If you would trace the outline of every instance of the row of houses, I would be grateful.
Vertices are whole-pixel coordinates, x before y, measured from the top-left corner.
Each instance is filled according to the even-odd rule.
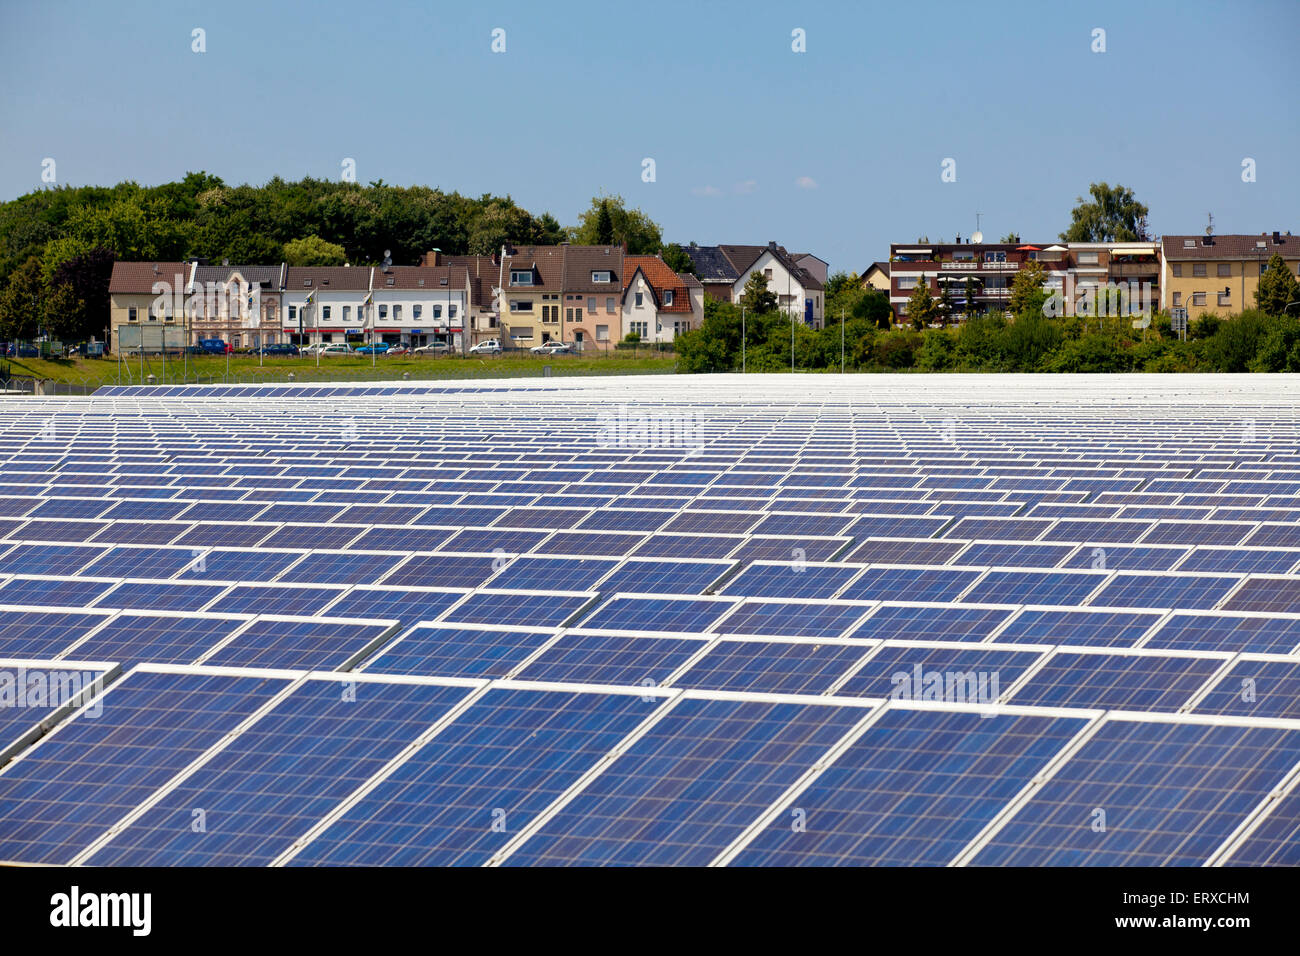
[[[1064,315],[1096,314],[1100,288],[1119,287],[1135,295],[1125,303],[1136,312],[1147,305],[1151,310],[1185,307],[1193,314],[1228,315],[1254,306],[1258,282],[1273,255],[1280,254],[1292,274],[1300,275],[1300,240],[1276,231],[1257,235],[1174,235],[1147,242],[1055,243],[963,243],[959,235],[953,243],[897,243],[890,246],[889,260],[875,262],[859,276],[862,285],[887,293],[897,321],[905,321],[908,299],[923,280],[937,298],[946,288],[956,314],[981,314],[1006,310],[1015,274],[1035,261],[1043,267],[1049,292],[1059,293]]]
[[[184,262],[115,262],[110,284],[111,341],[122,347],[177,347],[217,337],[236,347],[279,344],[356,343],[372,340],[415,347],[441,342],[456,350],[493,338],[507,346],[528,347],[554,340],[568,342],[580,350],[610,348],[633,332],[644,342],[665,343],[703,321],[704,286],[695,276],[674,272],[659,256],[629,255],[623,247],[566,245],[505,247],[493,256],[445,256],[436,250],[425,255],[418,265],[299,267],[279,265],[210,264],[200,258]]]

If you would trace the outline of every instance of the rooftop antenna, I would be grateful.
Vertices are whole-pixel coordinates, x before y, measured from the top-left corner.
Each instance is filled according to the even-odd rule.
[[[1212,213],[1207,213],[1207,217],[1208,223],[1206,227],[1205,232],[1207,236],[1213,235],[1213,218]]]

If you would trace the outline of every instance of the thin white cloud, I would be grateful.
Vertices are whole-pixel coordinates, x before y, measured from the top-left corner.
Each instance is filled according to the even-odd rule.
[[[811,176],[799,176],[795,182],[796,186],[801,189],[815,189],[819,187],[817,183]]]
[[[693,195],[705,197],[713,197],[721,195],[723,191],[712,185],[704,185],[706,186],[696,187],[691,190]]]
[[[739,194],[749,194],[755,192],[757,188],[757,181],[753,179],[749,179],[735,184],[734,191]]]

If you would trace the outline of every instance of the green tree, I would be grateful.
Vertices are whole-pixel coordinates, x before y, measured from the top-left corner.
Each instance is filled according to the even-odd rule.
[[[751,273],[746,281],[740,302],[750,314],[763,314],[775,311],[778,304],[777,296],[769,288],[767,279],[761,272],[757,271]]]
[[[695,270],[693,260],[678,243],[669,243],[664,245],[661,251],[661,256],[665,263],[675,272],[679,273],[694,274]]]
[[[1042,308],[1046,298],[1043,286],[1046,280],[1046,270],[1038,261],[1032,260],[1015,274],[1012,280],[1008,309],[1017,316],[1029,314],[1043,315]]]
[[[348,261],[344,247],[335,243],[328,242],[315,234],[299,239],[294,239],[284,244],[283,251],[284,260],[288,265],[298,267],[325,266],[339,266]]]
[[[950,290],[951,283],[944,282],[941,286],[940,293],[936,305],[937,314],[940,320],[946,324],[951,320],[955,308],[953,299]]]
[[[936,305],[930,291],[927,277],[923,272],[919,278],[916,287],[909,297],[907,305],[907,315],[914,330],[919,330],[925,327],[932,319],[936,311]]]
[[[1287,305],[1300,301],[1300,285],[1290,271],[1281,255],[1276,253],[1270,257],[1268,267],[1260,277],[1256,293],[1256,304],[1259,310],[1269,315],[1280,316],[1284,314]]]
[[[569,238],[572,243],[590,245],[626,243],[629,254],[657,254],[663,247],[661,228],[639,209],[628,209],[623,198],[617,195],[594,197],[590,208],[580,215],[578,224],[569,230]],[[609,222],[608,232],[602,231],[602,218],[607,215]]]
[[[85,327],[86,302],[77,296],[74,286],[68,283],[51,286],[42,304],[42,324],[47,335],[62,342],[72,342],[88,337],[82,333]]]
[[[1104,182],[1090,184],[1091,201],[1078,197],[1071,214],[1072,220],[1070,227],[1059,235],[1062,240],[1076,242],[1138,241],[1148,239],[1147,224],[1148,207],[1137,201],[1132,190],[1118,184],[1113,187]]]
[[[13,271],[0,294],[0,338],[8,341],[34,339],[44,308],[47,290],[39,259],[33,255]]]
[[[977,307],[976,302],[976,280],[970,276],[966,276],[964,283],[965,313],[968,318],[975,316]]]
[[[103,247],[98,247],[61,263],[50,278],[51,299],[45,310],[51,324],[58,327],[60,339],[69,342],[81,341],[93,336],[103,336],[110,322],[109,311],[110,307],[109,286],[115,256],[112,251]]]

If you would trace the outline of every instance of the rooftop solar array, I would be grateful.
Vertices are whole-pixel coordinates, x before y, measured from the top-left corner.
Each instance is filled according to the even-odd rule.
[[[118,865],[1294,865],[1300,863],[1300,439],[1294,388],[1285,378],[1067,377],[821,378],[716,376],[481,383],[113,387],[88,398],[0,398],[0,807],[0,863]]]

